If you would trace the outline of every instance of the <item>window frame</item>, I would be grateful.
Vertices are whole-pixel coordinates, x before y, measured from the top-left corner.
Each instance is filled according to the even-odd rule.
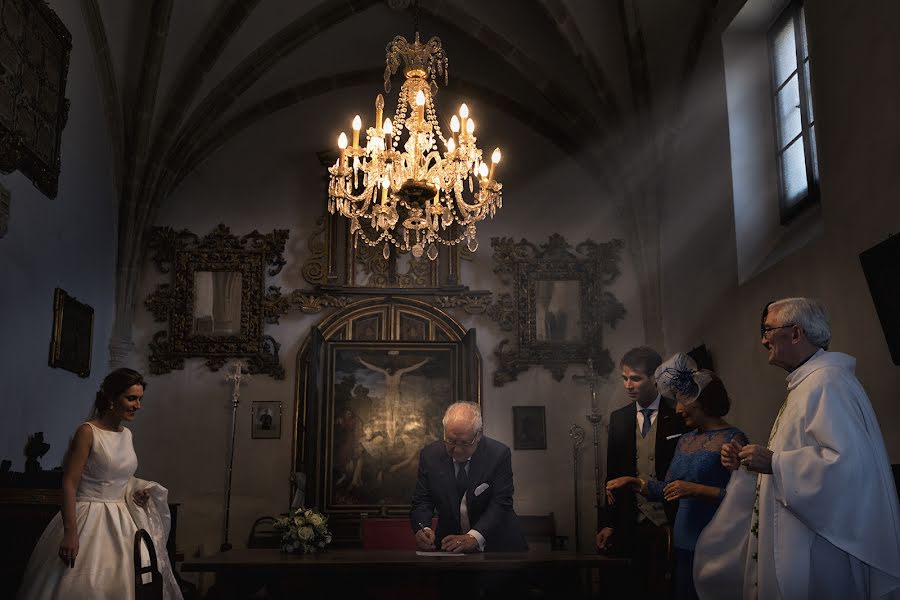
[[[811,130],[815,125],[815,119],[810,121],[809,107],[813,101],[805,74],[811,78],[809,71],[811,60],[808,49],[808,35],[805,28],[805,16],[801,19],[804,4],[803,0],[792,0],[773,21],[766,33],[770,72],[769,78],[771,89],[770,98],[772,106],[776,169],[778,182],[780,219],[782,225],[787,225],[798,216],[819,203],[819,185],[817,155],[811,135]],[[789,204],[784,186],[783,157],[784,151],[802,137],[807,185],[806,195]],[[797,77],[801,126],[800,134],[782,147],[780,143],[780,130],[782,126],[778,109],[778,93],[787,86],[794,75]],[[796,60],[796,70],[781,83],[776,81],[775,48],[775,35],[789,19],[793,22],[794,41]],[[804,66],[803,47],[804,35],[807,39],[807,55]]]

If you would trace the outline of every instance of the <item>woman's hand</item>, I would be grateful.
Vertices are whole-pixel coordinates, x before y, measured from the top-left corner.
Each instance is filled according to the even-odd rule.
[[[724,467],[730,471],[735,471],[739,469],[741,465],[739,454],[743,447],[740,443],[733,439],[721,446],[721,462]]]
[[[640,478],[628,476],[618,477],[607,482],[606,489],[607,500],[609,504],[613,504],[616,502],[612,491],[625,487],[629,487],[636,492],[643,493],[645,484]]]
[[[679,480],[675,480],[666,485],[663,490],[663,494],[666,501],[675,501],[684,498],[695,497],[700,495],[700,491],[695,483]]]
[[[65,530],[62,543],[60,544],[59,551],[59,558],[69,567],[73,569],[79,549],[79,543],[78,536],[76,531]]]
[[[147,503],[149,499],[149,489],[143,489],[141,490],[135,490],[133,493],[133,497],[134,503],[138,506],[142,508],[146,507]]]

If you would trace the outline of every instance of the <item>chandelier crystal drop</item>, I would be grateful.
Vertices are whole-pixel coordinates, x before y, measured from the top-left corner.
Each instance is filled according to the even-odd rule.
[[[437,244],[451,246],[464,242],[472,253],[477,249],[476,223],[494,214],[502,205],[502,184],[495,180],[495,169],[501,158],[499,147],[492,152],[489,165],[482,160],[482,150],[476,145],[475,124],[464,102],[450,120],[450,134],[446,136],[439,124],[434,102],[439,74],[448,82],[448,60],[438,37],[432,37],[426,44],[420,43],[418,31],[412,44],[399,35],[386,46],[385,92],[391,91],[391,78],[403,60],[405,79],[399,92],[394,117],[382,120],[385,104],[381,93],[376,96],[374,126],[366,128],[365,145],[360,145],[361,119],[358,114],[352,121],[352,145],[343,131],[338,138],[339,158],[329,170],[328,209],[333,214],[337,212],[350,219],[350,235],[370,246],[383,245],[382,253],[387,260],[391,245],[418,258],[424,255],[434,261],[439,255]]]

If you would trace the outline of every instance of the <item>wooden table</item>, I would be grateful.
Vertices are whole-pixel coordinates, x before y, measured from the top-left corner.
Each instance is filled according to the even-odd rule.
[[[592,573],[599,572],[600,583],[627,570],[628,561],[598,555],[556,551],[513,553],[490,553],[445,557],[421,557],[411,551],[333,550],[317,555],[291,555],[268,549],[234,550],[208,557],[188,560],[181,565],[182,572],[211,572],[216,574],[215,598],[243,598],[265,584],[271,597],[348,597],[352,598],[403,597],[411,593],[417,598],[436,597],[451,581],[456,595],[467,598],[465,587],[481,587],[485,581],[514,585],[523,584],[552,589],[551,597],[576,598],[590,596]]]

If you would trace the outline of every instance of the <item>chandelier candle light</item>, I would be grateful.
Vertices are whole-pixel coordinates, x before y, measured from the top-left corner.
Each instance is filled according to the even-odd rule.
[[[502,206],[502,185],[493,178],[502,153],[497,147],[490,156],[490,166],[482,160],[482,150],[476,146],[475,125],[464,102],[450,121],[451,136],[445,137],[438,121],[433,99],[438,90],[437,76],[443,73],[446,86],[448,79],[448,60],[438,37],[421,44],[417,31],[413,44],[400,35],[387,45],[384,90],[390,93],[392,78],[403,60],[405,79],[400,90],[393,118],[383,119],[384,97],[380,94],[375,98],[375,125],[366,129],[365,147],[360,145],[362,119],[357,114],[352,121],[352,145],[348,146],[347,135],[342,132],[337,140],[340,153],[337,163],[328,169],[330,175],[328,208],[331,213],[339,212],[350,220],[350,232],[354,237],[354,248],[359,239],[373,247],[383,243],[383,257],[390,257],[390,244],[419,258],[425,253],[432,261],[438,257],[438,244],[453,246],[465,240],[470,251],[477,250],[476,223],[493,214]]]

